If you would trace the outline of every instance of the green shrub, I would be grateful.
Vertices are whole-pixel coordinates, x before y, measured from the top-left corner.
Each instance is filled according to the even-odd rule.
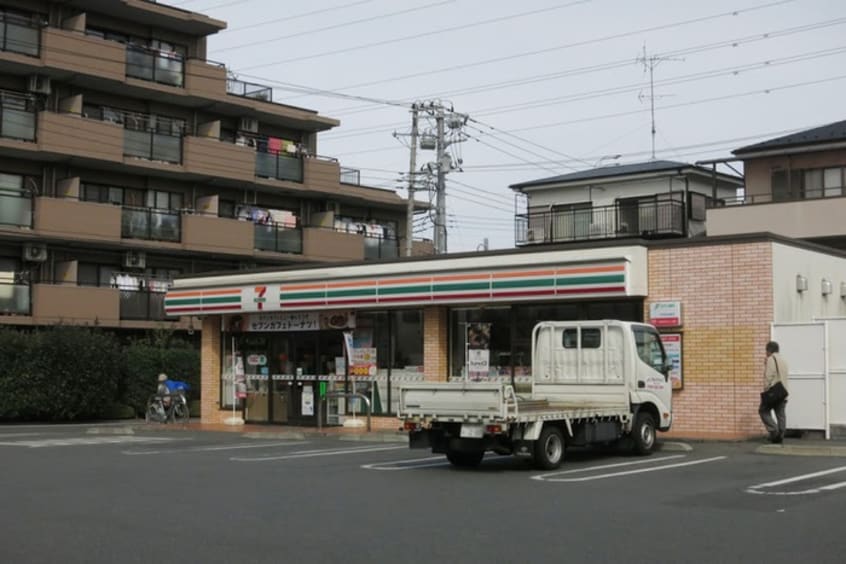
[[[148,398],[155,392],[157,385],[157,375],[162,372],[167,373],[170,379],[185,381],[191,386],[188,398],[200,398],[200,352],[186,342],[176,339],[139,339],[126,346],[124,350],[124,379],[121,401],[133,407],[138,414],[143,414]]]
[[[134,408],[128,405],[114,402],[106,405],[102,410],[99,415],[100,418],[109,420],[120,419],[130,419],[136,417],[136,412]]]

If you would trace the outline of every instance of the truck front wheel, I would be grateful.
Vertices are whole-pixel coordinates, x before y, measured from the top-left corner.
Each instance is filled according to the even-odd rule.
[[[448,460],[453,466],[467,468],[477,467],[481,462],[484,455],[484,451],[462,451],[450,450],[445,454]]]
[[[639,412],[635,418],[631,434],[634,442],[634,449],[637,454],[645,455],[651,453],[654,447],[656,439],[656,427],[652,415],[646,412]]]
[[[545,426],[534,446],[534,463],[539,469],[550,470],[558,468],[561,464],[564,458],[565,444],[561,430],[553,426]]]

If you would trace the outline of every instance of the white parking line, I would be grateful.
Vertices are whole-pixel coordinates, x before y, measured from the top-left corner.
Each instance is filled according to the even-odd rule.
[[[14,441],[6,441],[0,442],[0,446],[19,446],[31,448],[58,447],[65,446],[84,446],[109,444],[140,443],[171,442],[178,439],[155,437],[142,437],[126,435],[120,435],[118,436],[86,437],[72,438],[61,438],[34,440]]]
[[[726,459],[726,456],[719,456],[710,458],[672,464],[630,470],[582,477],[566,478],[555,478],[549,476],[554,476],[572,472],[584,472],[594,469],[601,469],[604,467],[596,467],[556,473],[533,476],[532,479],[543,481],[558,482],[582,482],[649,472],[701,464]],[[676,458],[684,455],[676,455],[658,459],[648,460],[629,463],[623,463],[616,465],[607,465],[606,467],[621,466],[654,462]]]
[[[323,456],[327,456],[375,452],[382,451],[404,449],[409,448],[404,445],[402,446],[380,447],[373,446],[342,449],[331,449],[325,450],[303,451],[278,456],[256,457],[233,457],[229,460],[241,462],[257,462],[304,458]]]
[[[446,466],[450,464],[443,455],[439,456],[395,461],[374,463],[362,465],[361,468],[365,469],[386,471],[407,470],[411,470],[421,468],[441,466]],[[433,461],[434,460],[440,461],[436,463],[415,464],[419,462]],[[396,466],[402,464],[409,464],[405,466]]]
[[[301,446],[309,442],[276,442],[274,443],[250,444],[228,445],[220,446],[188,447],[180,449],[153,450],[141,451],[122,451],[126,455],[146,455],[169,454],[174,454],[186,452],[194,452],[217,451],[242,449],[257,448],[270,448],[284,446]]]
[[[747,493],[763,495],[770,495],[787,496],[815,494],[824,491],[832,491],[846,486],[846,482],[841,482],[804,490],[784,492],[780,491],[759,491],[763,489],[772,488],[840,472],[846,471],[846,466],[843,466],[827,470],[801,475],[767,483],[750,486],[746,491]]]

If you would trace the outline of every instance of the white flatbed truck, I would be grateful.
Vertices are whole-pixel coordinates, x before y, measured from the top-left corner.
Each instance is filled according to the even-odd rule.
[[[430,448],[433,453],[443,453],[454,466],[473,467],[480,463],[486,451],[532,458],[538,469],[555,469],[563,463],[566,447],[612,443],[629,437],[636,452],[648,455],[655,446],[656,430],[668,431],[672,421],[671,403],[672,389],[668,374],[671,366],[656,329],[648,324],[610,320],[567,322],[539,322],[532,331],[532,365],[530,391],[518,394],[513,383],[474,381],[417,383],[400,387],[398,415],[408,433],[410,448]]]

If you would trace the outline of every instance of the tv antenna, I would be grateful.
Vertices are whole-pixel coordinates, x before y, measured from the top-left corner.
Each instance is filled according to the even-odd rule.
[[[665,96],[656,96],[654,92],[654,70],[661,62],[668,61],[684,61],[684,58],[679,58],[663,57],[655,55],[648,55],[646,45],[644,42],[642,54],[636,60],[637,63],[643,65],[644,71],[649,73],[650,91],[648,96],[644,95],[643,90],[637,95],[641,102],[648,97],[650,102],[651,124],[651,160],[656,160],[655,147],[656,123],[655,120],[655,107],[654,103],[656,98]]]

